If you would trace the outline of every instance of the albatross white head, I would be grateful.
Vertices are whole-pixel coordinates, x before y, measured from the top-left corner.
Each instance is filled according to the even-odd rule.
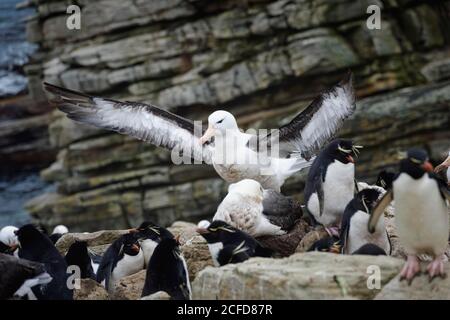
[[[228,189],[228,194],[240,194],[240,195],[252,197],[262,201],[264,191],[260,183],[254,180],[250,179],[244,179],[236,183],[230,185]]]
[[[218,135],[225,135],[228,130],[238,130],[237,122],[235,118],[232,114],[228,112],[223,110],[219,110],[212,113],[208,118],[208,128],[204,134],[200,139],[200,143],[203,144],[210,140],[213,136]]]

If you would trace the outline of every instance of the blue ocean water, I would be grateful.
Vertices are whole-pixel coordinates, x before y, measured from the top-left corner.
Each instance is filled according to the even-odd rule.
[[[30,55],[37,49],[36,45],[26,42],[25,25],[23,19],[33,13],[34,9],[15,10],[15,6],[22,0],[0,0],[0,97],[14,95],[24,90],[27,84],[27,80],[21,72],[22,67],[28,60]],[[27,171],[10,173],[6,176],[0,176],[0,228],[5,225],[13,225],[20,226],[31,219],[24,208],[24,204],[30,199],[47,191],[51,191],[55,187],[42,181],[39,177],[38,172],[31,172]]]
[[[40,179],[38,172],[23,172],[21,173],[16,173],[11,176],[0,176],[0,228],[6,225],[11,225],[20,226],[30,221],[29,215],[24,208],[25,203],[32,198],[46,192],[54,191],[55,186],[44,182]]]
[[[0,3],[0,97],[3,96],[15,95],[22,91],[26,88],[27,82],[26,78],[21,72],[21,67],[29,60],[29,56],[37,49],[37,45],[26,42],[26,36],[24,19],[34,13],[34,8],[29,8],[20,10],[16,10],[16,4],[22,0],[1,0]]]

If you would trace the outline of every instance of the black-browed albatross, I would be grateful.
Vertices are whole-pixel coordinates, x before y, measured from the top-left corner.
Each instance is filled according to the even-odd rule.
[[[171,155],[182,153],[184,158],[190,158],[213,165],[218,174],[225,180],[232,183],[245,179],[253,179],[261,183],[262,187],[279,191],[285,180],[296,172],[310,165],[310,157],[327,141],[332,138],[347,117],[351,115],[356,107],[351,72],[341,82],[321,94],[289,123],[279,128],[278,134],[270,134],[257,136],[241,132],[233,115],[225,110],[216,111],[209,116],[206,130],[192,121],[152,105],[135,102],[123,102],[89,95],[53,85],[48,83],[44,83],[45,90],[55,96],[49,100],[54,104],[72,120],[129,135],[176,152]],[[209,141],[214,137],[214,142]]]

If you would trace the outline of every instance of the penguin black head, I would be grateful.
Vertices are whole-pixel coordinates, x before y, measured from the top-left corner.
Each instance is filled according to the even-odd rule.
[[[380,191],[373,189],[368,188],[368,189],[361,190],[361,191],[357,193],[356,197],[357,201],[358,199],[359,209],[364,211],[368,213],[370,213],[372,208],[375,206],[380,195]]]
[[[215,220],[206,228],[197,228],[197,232],[209,243],[216,243],[220,242],[224,243],[229,241],[226,240],[231,238],[229,237],[233,237],[239,233],[239,230],[231,226],[225,222],[220,220]]]
[[[336,253],[340,253],[340,247],[339,238],[335,236],[328,236],[328,237],[320,239],[313,243],[313,245],[306,251],[310,252],[313,251],[325,252]]]
[[[32,224],[28,224],[23,226],[14,232],[17,236],[20,244],[20,247],[31,246],[37,245],[41,243],[42,239],[45,242],[49,242],[51,243],[49,238],[40,231],[33,225]]]
[[[396,174],[392,172],[390,172],[386,170],[382,170],[379,174],[377,178],[376,185],[381,187],[387,190],[392,188],[392,184],[394,179],[395,179]]]
[[[354,163],[354,157],[359,154],[359,149],[363,147],[352,144],[354,143],[350,140],[342,139],[336,139],[331,142],[324,150],[328,156],[341,162],[345,164],[350,163]]]
[[[371,255],[375,256],[382,255],[386,255],[386,253],[383,249],[378,246],[377,245],[368,243],[362,246],[351,254],[354,255]]]
[[[81,278],[93,278],[94,276],[93,270],[91,264],[91,259],[88,252],[87,241],[75,241],[69,248],[66,254],[65,259],[68,266],[75,265],[79,267],[81,272]]]
[[[406,157],[400,161],[400,172],[405,173],[411,176],[412,178],[417,179],[423,176],[427,172],[433,172],[433,167],[429,160],[427,152],[425,150],[418,148],[412,148],[407,151]]]
[[[170,238],[174,238],[173,234],[171,232],[164,228],[157,225],[150,221],[146,221],[142,223],[141,224],[136,230],[137,231],[136,236],[139,239],[150,239],[154,240]]]
[[[167,239],[165,239],[158,244],[159,248],[159,250],[161,250],[165,252],[169,252],[180,253],[179,245],[180,245],[176,238],[169,238]]]
[[[139,254],[140,250],[140,246],[135,234],[131,234],[126,234],[122,236],[122,246],[120,251],[126,254],[131,256],[135,256]]]

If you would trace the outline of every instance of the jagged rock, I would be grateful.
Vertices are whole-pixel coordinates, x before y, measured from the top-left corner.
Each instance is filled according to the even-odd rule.
[[[307,233],[301,240],[295,250],[295,252],[307,252],[312,246],[315,242],[321,239],[328,237],[329,235],[326,231],[322,226],[317,226],[312,230]]]
[[[266,247],[271,249],[275,251],[277,255],[286,257],[294,253],[298,247],[302,239],[309,234],[311,228],[308,222],[301,218],[288,233],[284,235],[278,236],[270,236],[260,237],[256,239]]]
[[[163,291],[159,291],[155,293],[141,298],[140,300],[170,300],[170,296],[165,292]]]
[[[69,233],[64,235],[57,241],[56,246],[59,251],[64,254],[75,241],[86,241],[88,246],[93,247],[107,244],[111,244],[111,243],[122,235],[128,233],[128,230],[105,230],[91,233]]]
[[[375,296],[375,300],[446,300],[450,299],[450,281],[448,276],[444,279],[440,278],[436,278],[430,282],[427,274],[424,273],[414,279],[410,286],[407,281],[399,281],[399,276],[397,276],[384,286],[380,292]],[[426,269],[426,263],[421,263],[422,270]],[[446,269],[448,275],[450,271],[450,268],[447,262]]]
[[[115,290],[111,298],[114,300],[137,300],[141,298],[142,291],[145,283],[146,270],[142,270],[137,273],[123,278],[119,280],[116,284]]]
[[[213,266],[214,264],[212,260],[210,252],[207,243],[201,236],[197,236],[192,238],[184,244],[181,248],[182,253],[184,258],[185,258],[188,269],[190,281],[194,280],[199,272],[208,266]]]
[[[193,284],[193,299],[200,299],[335,299],[371,299],[381,291],[377,289],[369,289],[368,281],[370,266],[376,266],[380,268],[380,283],[382,288],[400,271],[403,261],[395,258],[382,256],[353,256],[314,252],[316,253],[298,253],[284,259],[253,258],[241,264],[231,264],[218,268],[209,267],[200,272]]]
[[[104,287],[95,281],[91,279],[80,279],[80,289],[74,289],[74,300],[109,300],[109,296],[107,292]]]
[[[4,166],[0,170],[5,173],[10,173],[17,169],[32,168],[41,168],[52,162],[57,151],[50,145],[47,129],[48,125],[53,121],[52,117],[50,113],[37,115],[19,114],[24,107],[16,105],[12,105],[18,114],[12,116],[12,119],[1,119],[3,116],[10,118],[4,110],[8,108],[8,104],[3,104],[0,100],[0,109],[3,109],[0,113],[0,161]]]
[[[176,221],[168,228],[175,236],[179,236],[179,240],[181,244],[181,251],[188,267],[189,277],[192,282],[194,280],[199,271],[203,270],[207,266],[212,266],[213,262],[206,241],[195,232],[196,226],[195,224],[181,221]]]

